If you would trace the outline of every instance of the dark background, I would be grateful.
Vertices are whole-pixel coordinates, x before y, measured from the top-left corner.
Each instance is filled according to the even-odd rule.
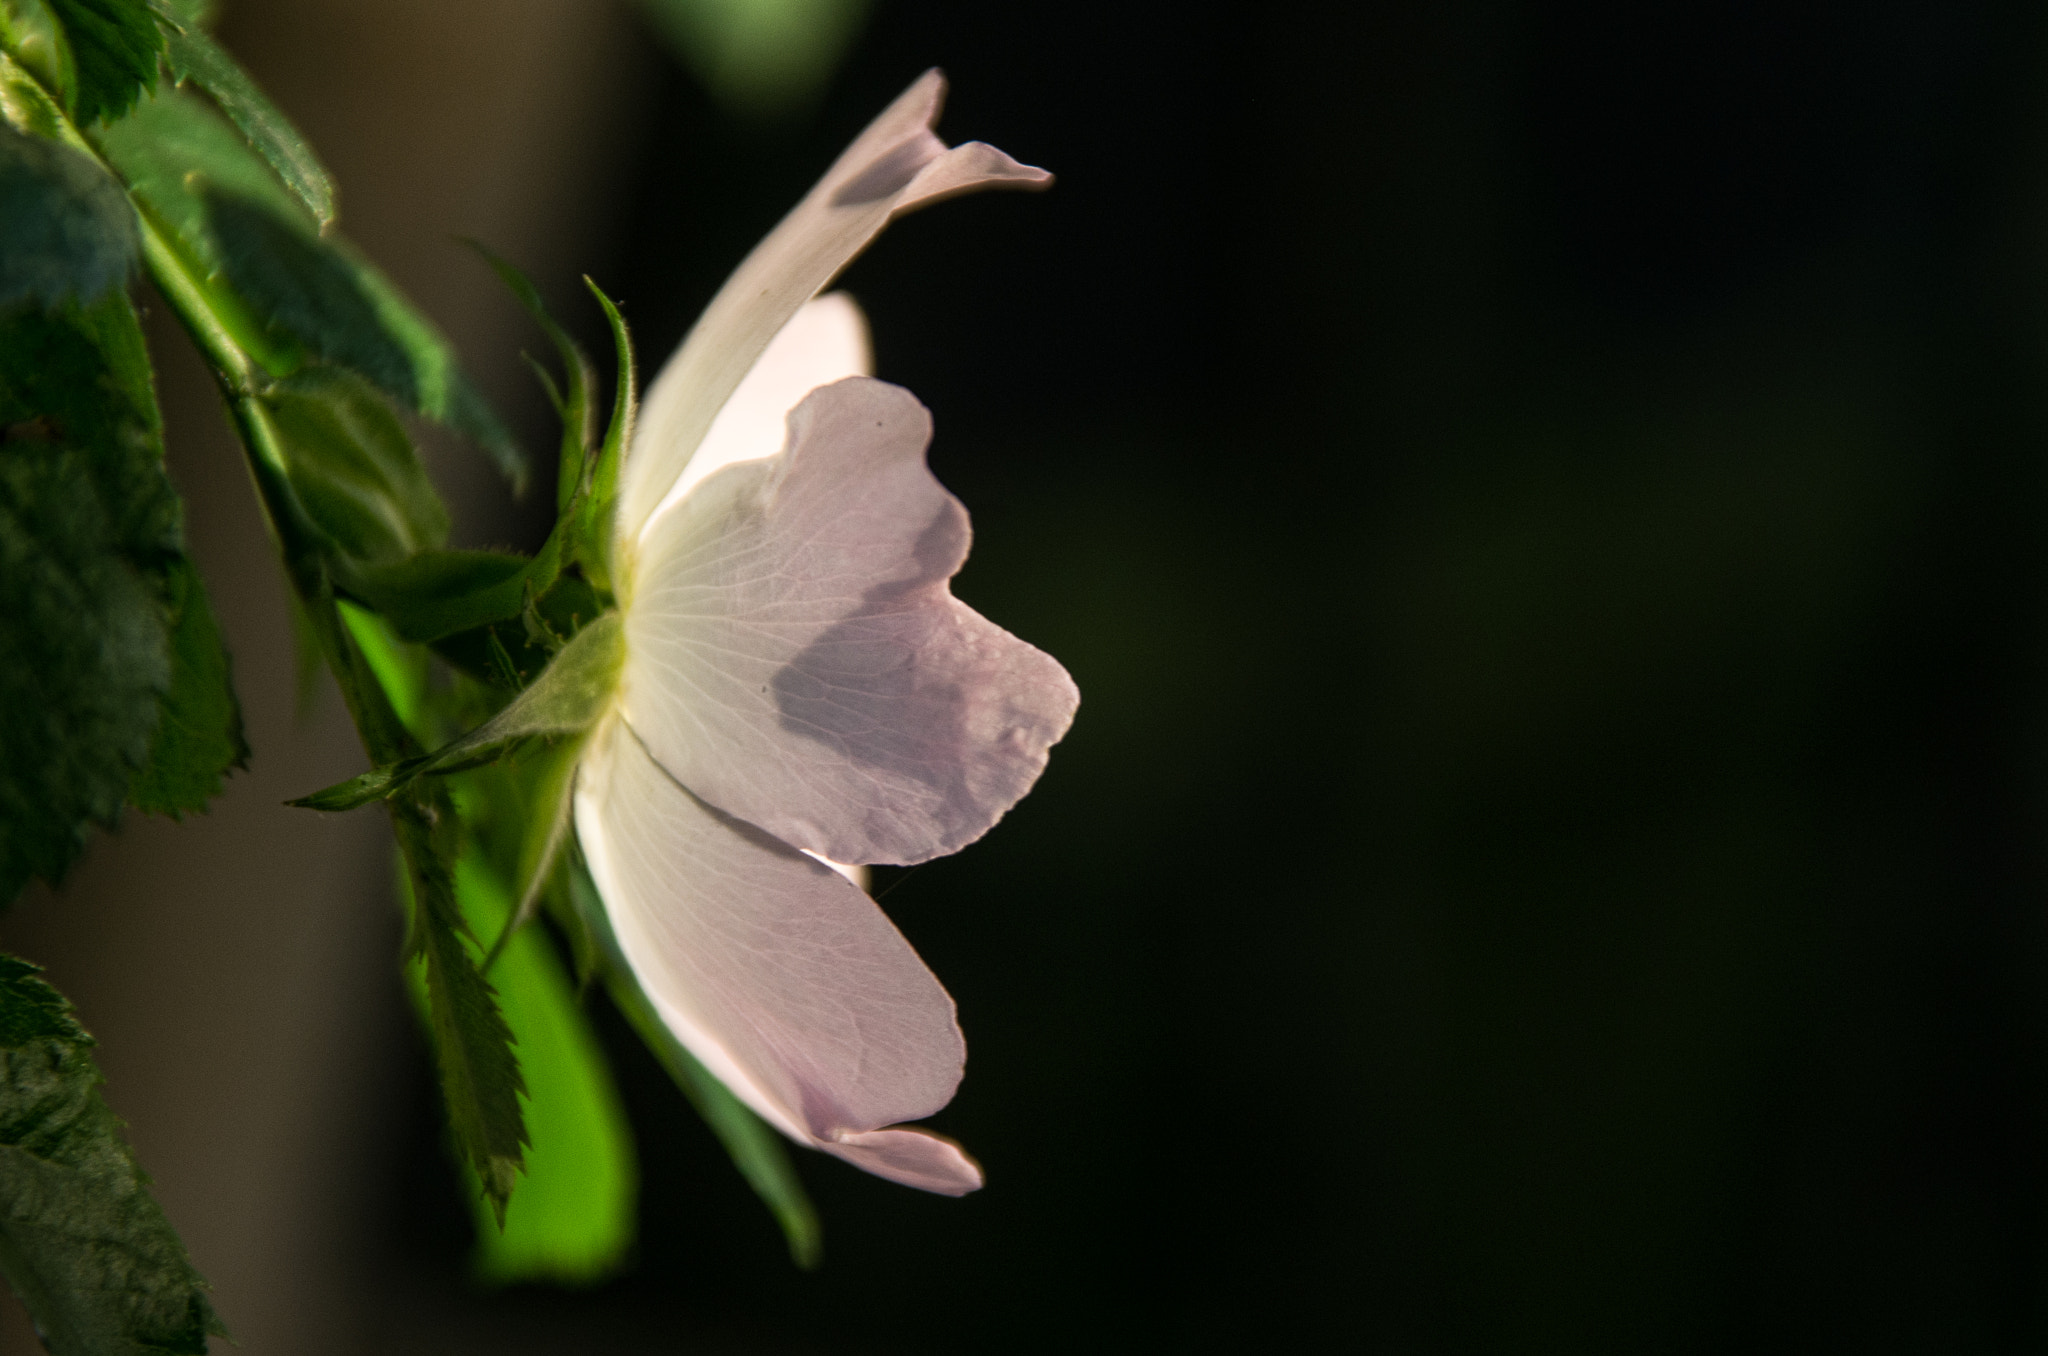
[[[626,203],[596,274],[624,297],[649,360],[667,352],[727,269],[916,70],[940,62],[955,81],[945,131],[988,140],[1061,176],[1042,200],[986,195],[901,222],[845,279],[874,319],[881,374],[916,390],[938,417],[935,469],[975,512],[977,547],[958,593],[1071,667],[1085,704],[1040,788],[983,844],[897,883],[887,905],[958,998],[974,1054],[963,1093],[936,1123],[986,1159],[990,1188],[961,1203],[914,1195],[806,1156],[829,1236],[823,1272],[793,1274],[771,1225],[651,1061],[609,1022],[642,1144],[645,1225],[635,1274],[591,1294],[460,1299],[465,1226],[443,1169],[423,1067],[386,1264],[411,1278],[394,1330],[443,1305],[502,1343],[543,1326],[552,1349],[692,1348],[686,1334],[735,1350],[2013,1351],[2045,1338],[2043,535],[2048,444],[2043,14],[1989,4],[978,6],[884,2],[814,118],[773,133],[725,121],[679,68],[665,67],[631,146]]]
[[[587,270],[624,302],[651,372],[731,266],[871,116],[928,64],[952,75],[948,139],[984,139],[1061,176],[1050,195],[974,197],[904,220],[846,275],[874,322],[880,368],[935,411],[934,468],[973,510],[978,540],[958,595],[1068,664],[1084,705],[1039,787],[984,843],[883,885],[888,908],[957,998],[973,1055],[960,1097],[934,1122],[986,1162],[990,1187],[960,1202],[903,1191],[811,1154],[800,1165],[827,1222],[824,1270],[795,1273],[771,1222],[650,1058],[600,1010],[640,1138],[643,1226],[632,1272],[589,1293],[471,1288],[466,1216],[443,1151],[431,1077],[398,997],[388,913],[342,966],[383,1025],[347,1085],[365,1105],[335,1163],[361,1216],[318,1336],[248,1350],[912,1353],[1176,1350],[1433,1352],[2034,1351],[2048,1338],[2048,706],[2048,11],[1995,2],[1189,5],[883,1],[813,111],[769,126],[728,116],[626,16],[583,82],[622,111],[564,130],[580,234],[551,251],[492,234],[599,343],[575,278]],[[121,1064],[120,1012],[52,964],[105,1038],[111,1091],[204,1270],[228,1278],[245,1228],[208,1223],[221,1174],[184,1176]],[[320,3],[246,4],[223,30],[324,148],[349,146],[340,95],[319,104]],[[409,221],[377,206],[368,152],[330,151],[372,254],[432,236],[436,252],[392,268],[433,306],[460,210]],[[538,338],[452,325],[480,364]],[[489,45],[482,26],[418,58],[430,75]],[[515,375],[499,387],[540,446],[552,436]],[[264,803],[354,771],[344,740],[328,761]],[[396,121],[363,143],[402,160],[417,138]],[[526,532],[476,491],[483,535]]]

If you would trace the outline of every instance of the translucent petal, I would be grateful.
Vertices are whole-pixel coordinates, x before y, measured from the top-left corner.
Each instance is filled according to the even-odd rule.
[[[575,811],[578,835],[620,946],[645,992],[671,1030],[731,1091],[785,1134],[905,1184],[957,1194],[980,1185],[978,1170],[945,1141],[891,1125],[931,1114],[949,1101],[962,1075],[965,1053],[951,999],[874,902],[830,869],[751,826],[721,815],[684,790],[655,764],[627,724],[614,720],[598,733],[580,768]]]
[[[621,709],[662,766],[704,800],[798,847],[842,863],[915,862],[950,853],[979,837],[1030,788],[1073,717],[1079,694],[1059,663],[957,602],[947,585],[969,549],[968,515],[925,467],[930,416],[908,391],[856,377],[815,391],[789,416],[789,448],[776,458],[727,466],[656,522],[643,545],[640,583],[629,610]]]
[[[812,390],[851,376],[872,375],[872,360],[867,324],[857,304],[844,292],[834,292],[807,301],[775,337],[720,410],[702,442],[655,514],[656,518],[712,472],[738,461],[770,457],[782,450],[786,438],[788,413]]]
[[[773,338],[805,302],[821,290],[896,216],[933,201],[988,186],[1043,187],[1051,177],[978,142],[948,149],[931,131],[944,97],[945,79],[934,69],[920,78],[852,143],[805,198],[741,263],[647,392],[630,453],[622,469],[621,506],[614,549],[629,550],[709,430],[716,415]]]

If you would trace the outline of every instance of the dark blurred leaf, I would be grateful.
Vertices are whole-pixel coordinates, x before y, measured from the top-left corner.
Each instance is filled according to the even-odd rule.
[[[60,101],[68,104],[76,84],[76,68],[70,43],[59,20],[45,0],[0,0],[0,45],[42,84],[46,97],[52,94]],[[10,120],[21,122],[20,109],[9,109]],[[55,128],[33,127],[39,133]]]
[[[321,234],[314,219],[232,127],[193,94],[168,88],[139,104],[132,115],[98,133],[99,147],[145,209],[165,229],[204,284],[210,309],[241,345],[274,376],[286,376],[307,362],[325,362],[358,372],[400,404],[460,431],[480,444],[517,485],[525,478],[524,457],[488,405],[461,371],[451,346],[383,275],[340,238]]]
[[[446,1109],[457,1146],[475,1173],[502,1227],[528,1139],[519,1100],[527,1090],[495,992],[476,965],[464,940],[471,934],[457,902],[454,881],[438,834],[425,809],[409,796],[392,801],[392,817],[407,864],[412,910],[408,956],[424,962],[428,1017]]]
[[[147,761],[169,675],[165,612],[149,582],[120,552],[108,516],[93,487],[86,453],[54,444],[10,444],[0,451],[0,899],[12,900],[31,875],[55,882],[83,846],[88,822],[115,823],[135,772]]]
[[[173,816],[204,810],[230,769],[245,767],[249,756],[239,705],[230,679],[229,662],[204,586],[189,561],[181,561],[168,574],[172,628],[170,640],[171,676],[148,761],[130,788],[129,800],[137,809]]]
[[[387,617],[405,640],[428,642],[519,615],[528,599],[539,597],[554,584],[560,567],[559,529],[534,558],[484,551],[427,551],[390,565],[356,572],[347,579],[347,588]]]
[[[330,176],[298,129],[272,104],[238,63],[200,28],[193,26],[167,34],[167,53],[173,77],[181,83],[189,82],[206,92],[323,228],[335,217],[334,187]]]
[[[25,136],[0,123],[0,310],[24,301],[50,307],[72,297],[89,301],[126,282],[138,247],[134,212],[120,186],[82,152],[41,138]]]
[[[161,469],[158,425],[138,328],[125,296],[116,291],[88,309],[72,304],[56,315],[27,309],[0,321],[0,617],[0,903],[11,900],[30,876],[56,881],[82,846],[89,822],[114,823],[135,773],[148,757],[171,670],[162,578],[179,563],[179,505]]]
[[[642,7],[656,29],[727,110],[749,118],[769,120],[792,117],[815,102],[866,18],[868,0],[642,0]]]
[[[147,0],[46,0],[66,30],[75,68],[75,86],[71,103],[72,113],[80,125],[119,119],[157,81],[159,59],[164,50],[164,36]]]
[[[162,469],[162,437],[147,352],[134,311],[124,295],[111,292],[90,305],[68,305],[58,313],[18,312],[0,319],[0,425],[10,440],[51,440],[91,451],[88,476],[97,486],[118,547],[150,570],[165,569],[181,550],[180,508]]]
[[[120,1125],[97,1091],[101,1078],[90,1056],[91,1038],[76,1024],[60,994],[36,977],[37,968],[10,956],[0,956],[0,1265],[53,1356],[160,1356],[164,1353],[205,1353],[210,1334],[225,1334],[199,1278],[119,1133]]]
[[[360,562],[392,562],[440,545],[448,531],[448,517],[401,425],[378,394],[361,378],[341,368],[308,367],[281,381],[263,395],[287,459],[288,477],[310,520],[344,556]]]
[[[580,858],[573,854],[566,870],[569,900],[578,921],[605,956],[608,988],[614,1002],[719,1139],[748,1184],[778,1220],[796,1266],[807,1270],[816,1267],[822,1258],[822,1226],[796,1172],[781,1138],[722,1084],[674,1037],[638,984],[614,937],[601,899]]]

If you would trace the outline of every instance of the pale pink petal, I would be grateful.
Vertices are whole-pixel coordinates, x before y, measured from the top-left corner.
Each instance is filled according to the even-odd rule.
[[[716,415],[773,338],[804,303],[826,286],[894,217],[919,206],[985,186],[1043,187],[1051,177],[977,142],[949,149],[932,133],[946,87],[937,70],[927,72],[855,140],[797,207],[763,240],[731,276],[646,393],[633,443],[621,473],[621,505],[614,550],[628,553],[709,430]]]
[[[897,1182],[941,1194],[960,1196],[983,1186],[981,1168],[951,1140],[924,1131],[898,1128],[847,1135],[820,1147],[872,1173]]]
[[[1060,664],[953,599],[947,584],[969,549],[968,515],[925,467],[930,416],[908,391],[856,377],[815,391],[789,416],[789,449],[774,459],[730,465],[657,520],[643,545],[642,576],[627,616],[621,709],[660,764],[702,799],[799,847],[840,862],[915,862],[954,851],[981,835],[1031,787],[1072,719],[1079,695]]]
[[[846,293],[834,292],[807,301],[775,337],[720,410],[699,447],[656,512],[656,517],[712,472],[738,461],[771,457],[783,449],[789,412],[812,390],[851,376],[872,375],[872,360],[867,324],[858,306]]]
[[[659,769],[627,725],[615,719],[597,733],[579,769],[574,809],[578,836],[623,954],[667,1026],[732,1092],[785,1134],[907,1184],[956,1193],[972,1186],[946,1152],[905,1143],[916,1132],[887,1130],[893,1123],[928,1116],[949,1101],[962,1075],[965,1053],[950,997],[872,900],[831,870],[767,834],[706,807]]]

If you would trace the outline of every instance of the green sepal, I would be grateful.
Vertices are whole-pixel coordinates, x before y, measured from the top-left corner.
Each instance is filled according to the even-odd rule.
[[[435,771],[450,772],[482,762],[489,750],[532,737],[579,734],[590,728],[605,711],[615,691],[623,658],[623,628],[616,613],[607,614],[582,629],[567,643],[546,670],[492,718],[429,755],[396,761],[289,803],[297,807],[341,811],[393,796],[419,777]]]
[[[0,0],[0,48],[34,75],[44,89],[60,101],[69,102],[77,82],[76,64],[65,30],[46,0]]]
[[[344,561],[376,564],[400,561],[445,542],[450,520],[401,423],[366,380],[343,368],[317,366],[302,369],[265,390],[260,398],[270,415],[286,459],[287,477],[306,515]]]
[[[45,0],[64,27],[73,60],[74,81],[67,107],[80,126],[119,119],[156,81],[165,39],[149,0]]]
[[[129,788],[129,803],[139,810],[176,817],[204,810],[230,770],[246,767],[249,755],[239,704],[232,685],[229,661],[206,591],[190,561],[180,560],[167,574],[167,603],[171,617],[169,685],[161,700],[160,717],[147,761]]]
[[[566,862],[567,889],[572,909],[604,957],[607,988],[616,1005],[720,1141],[740,1173],[773,1215],[783,1232],[793,1261],[802,1270],[814,1269],[822,1259],[822,1225],[780,1136],[734,1095],[673,1035],[637,982],[609,924],[605,908],[579,852]]]
[[[135,214],[121,186],[87,155],[57,142],[27,135],[0,124],[0,310],[25,302],[49,308],[73,298],[88,302],[126,283],[135,263],[138,247]]]
[[[466,242],[487,262],[547,336],[559,354],[564,370],[564,384],[558,389],[543,368],[535,365],[563,426],[557,482],[557,513],[565,514],[582,482],[583,465],[596,438],[595,417],[596,373],[590,359],[546,309],[537,289],[523,272],[475,240]]]
[[[474,938],[459,905],[444,843],[452,836],[448,815],[430,812],[410,796],[391,803],[392,819],[407,867],[406,882],[411,902],[407,957],[422,963],[427,996],[428,1020],[447,1114],[456,1145],[480,1183],[501,1227],[529,1141],[520,1100],[527,1090],[497,996],[467,947]]]
[[[101,1077],[90,1055],[93,1040],[76,1022],[63,998],[38,976],[38,967],[0,954],[0,1265],[53,1356],[147,1356],[151,1353],[205,1353],[210,1335],[226,1335],[206,1291],[122,1137],[119,1122],[98,1093]]]
[[[611,420],[593,465],[588,470],[575,533],[572,557],[595,588],[608,593],[616,586],[610,575],[611,537],[616,516],[617,484],[621,459],[630,443],[637,406],[635,359],[630,333],[617,307],[595,282],[587,278],[586,283],[603,308],[614,339],[616,366],[615,397]]]
[[[210,318],[273,377],[284,377],[312,361],[345,367],[361,375],[401,406],[448,426],[479,443],[517,487],[527,475],[522,451],[460,368],[451,345],[387,278],[342,238],[321,232],[317,222],[234,128],[195,95],[168,86],[140,103],[128,117],[95,133],[96,143],[143,210],[167,237]]]
[[[173,80],[196,86],[208,95],[323,228],[336,217],[334,181],[300,131],[270,102],[243,68],[202,29],[193,24],[168,30],[166,54]]]
[[[443,637],[430,643],[435,653],[459,671],[508,694],[520,691],[547,667],[554,652],[529,640],[523,608],[522,615]],[[605,601],[577,574],[562,574],[551,589],[534,602],[532,610],[557,634],[572,634],[608,610]]]

